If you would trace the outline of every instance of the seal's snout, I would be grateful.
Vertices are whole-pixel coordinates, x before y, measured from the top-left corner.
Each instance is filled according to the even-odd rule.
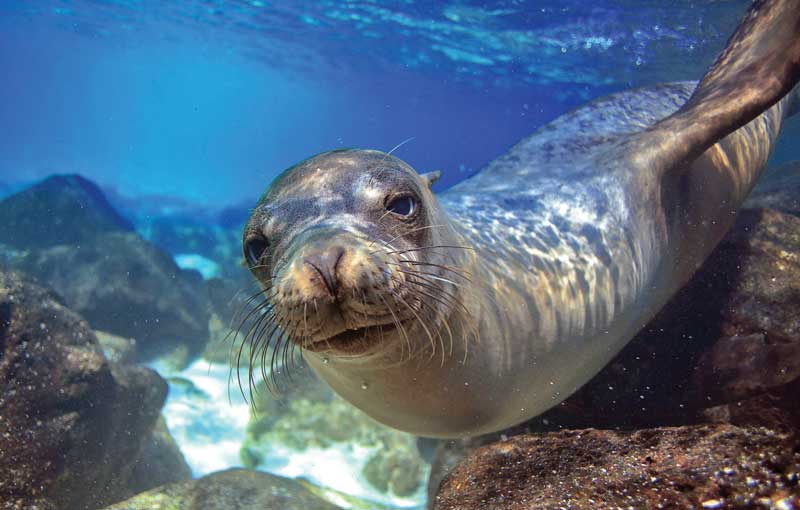
[[[305,257],[303,262],[312,268],[318,275],[331,297],[336,297],[340,286],[339,281],[339,277],[337,273],[339,264],[345,254],[345,248],[338,245],[333,245]]]
[[[339,352],[353,352],[373,345],[372,338],[388,338],[395,322],[406,318],[399,306],[404,306],[397,299],[403,299],[403,293],[399,289],[405,279],[401,271],[394,275],[391,270],[392,259],[369,242],[368,238],[348,232],[328,230],[312,230],[295,236],[295,246],[289,248],[285,263],[279,266],[275,278],[274,310],[289,330],[294,331],[294,339],[308,349],[335,349]]]

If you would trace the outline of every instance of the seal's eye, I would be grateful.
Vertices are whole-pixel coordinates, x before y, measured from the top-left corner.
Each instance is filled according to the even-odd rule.
[[[266,239],[259,237],[246,240],[244,247],[244,253],[248,264],[252,267],[258,264],[268,247],[268,243]]]
[[[406,195],[402,196],[396,197],[387,201],[385,205],[385,209],[390,212],[402,216],[409,216],[415,212],[417,205],[415,199],[411,196]]]

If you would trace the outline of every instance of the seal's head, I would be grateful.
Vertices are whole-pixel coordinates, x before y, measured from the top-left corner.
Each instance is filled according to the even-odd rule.
[[[308,352],[322,356],[352,359],[398,350],[408,358],[418,355],[420,343],[408,340],[420,332],[431,341],[433,349],[445,349],[444,340],[436,333],[450,312],[446,287],[456,276],[448,274],[446,254],[441,248],[453,243],[453,234],[430,188],[439,173],[419,175],[406,163],[386,153],[361,150],[338,150],[317,155],[288,169],[275,180],[254,209],[244,229],[243,248],[246,263],[266,290],[268,304],[265,308],[285,337]]]

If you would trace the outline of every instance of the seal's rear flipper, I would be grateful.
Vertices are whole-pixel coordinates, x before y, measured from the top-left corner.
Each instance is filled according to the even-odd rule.
[[[800,0],[756,0],[729,41],[726,48],[706,74],[689,100],[674,114],[661,121],[634,139],[637,157],[644,157],[639,168],[648,168],[663,174],[697,157],[722,138],[754,119],[789,93],[800,79]]]

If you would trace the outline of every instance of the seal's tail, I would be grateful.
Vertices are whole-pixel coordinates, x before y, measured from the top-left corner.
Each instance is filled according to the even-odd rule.
[[[756,0],[740,23],[725,49],[707,72],[691,97],[676,113],[659,122],[636,138],[637,157],[648,158],[640,164],[662,174],[696,158],[719,140],[752,120],[787,95],[800,80],[800,0]]]

